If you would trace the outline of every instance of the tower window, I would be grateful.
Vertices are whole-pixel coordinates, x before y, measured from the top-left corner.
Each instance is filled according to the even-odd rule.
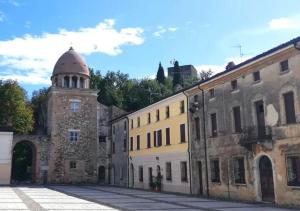
[[[75,102],[70,102],[70,110],[73,112],[78,112],[80,108],[80,102],[78,101],[73,101]]]
[[[79,131],[69,131],[69,141],[72,142],[77,142],[79,139]]]
[[[74,76],[72,78],[72,88],[77,88],[77,78],[78,77]]]
[[[80,81],[80,86],[78,87],[83,88],[84,88],[84,80],[81,76]]]
[[[65,88],[69,88],[70,83],[69,85],[70,81],[70,80],[69,76],[65,76],[64,79],[64,86]]]

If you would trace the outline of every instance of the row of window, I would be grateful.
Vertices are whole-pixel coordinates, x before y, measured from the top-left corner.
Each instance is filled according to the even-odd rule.
[[[162,145],[162,130],[158,130],[153,132],[153,146],[156,147],[161,147]],[[186,141],[185,128],[185,124],[180,124],[180,143],[185,143]],[[165,131],[165,144],[166,146],[171,145],[171,132],[170,128],[166,128]],[[152,147],[151,134],[149,131],[147,134],[146,141],[147,139],[147,148],[151,148]],[[137,135],[136,138],[136,150],[140,150],[141,148],[141,140],[140,135]],[[130,139],[130,151],[133,151],[134,149],[134,139],[132,136]]]
[[[283,101],[285,113],[285,123],[287,124],[291,124],[296,123],[296,118],[294,100],[294,94],[292,91],[283,94]],[[260,129],[265,127],[264,116],[264,102],[261,100],[254,102],[254,106],[258,128]],[[235,133],[241,133],[243,129],[242,130],[241,111],[240,106],[236,106],[232,108],[232,110],[233,128]],[[210,116],[211,136],[215,138],[218,134],[218,128],[217,113],[211,113]],[[199,117],[195,117],[194,120],[195,130],[195,134],[197,139],[200,139],[200,121]],[[260,135],[265,135],[263,134],[257,134]],[[259,130],[258,133],[260,133]]]
[[[165,108],[165,119],[171,118],[170,117],[170,108],[171,107],[167,106]],[[181,114],[185,112],[185,105],[183,100],[181,101],[180,102],[180,112]],[[156,111],[156,117],[155,115],[156,122],[160,121],[161,117],[160,119],[160,111],[158,108]],[[151,120],[151,114],[150,111],[147,115],[147,122],[149,125],[152,121]],[[135,127],[140,127],[141,125],[141,118],[139,117],[137,117],[137,126]],[[134,121],[135,120],[131,119],[131,129],[135,128],[134,127]]]
[[[289,186],[300,186],[300,155],[291,155],[286,157],[287,182],[288,187]],[[235,184],[246,184],[244,158],[242,157],[238,157],[233,159],[233,164],[234,180]],[[220,183],[221,183],[220,170],[220,163],[219,159],[211,159],[210,163],[211,177],[211,182]]]
[[[186,161],[182,161],[181,160],[180,165],[181,181],[183,182],[187,182],[188,180],[188,174],[187,163]],[[170,162],[166,162],[165,165],[165,169],[166,181],[172,181],[172,163]],[[143,182],[144,180],[144,171],[143,166],[139,166],[139,182]],[[148,171],[149,182],[151,182],[153,181],[152,168],[150,167],[149,166]],[[160,166],[157,166],[157,175],[161,175],[161,173]]]
[[[288,71],[289,71],[289,65],[288,60],[283,60],[285,61],[280,62],[280,73],[284,73]],[[256,71],[252,73],[253,77],[253,82],[257,83],[257,82],[261,81],[260,71]],[[231,81],[231,90],[233,91],[238,90],[238,84],[236,79]],[[215,97],[215,91],[213,88],[209,90],[209,96],[211,99]]]

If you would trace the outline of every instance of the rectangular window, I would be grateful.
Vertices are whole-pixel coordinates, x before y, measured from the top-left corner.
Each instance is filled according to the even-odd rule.
[[[260,75],[260,71],[257,71],[253,72],[253,81],[256,82],[260,81],[261,80]]]
[[[69,131],[69,141],[73,142],[77,142],[79,139],[79,132],[77,131]]]
[[[187,182],[188,181],[187,172],[187,162],[186,161],[182,161],[181,163],[180,161],[181,175],[181,181],[183,182]]]
[[[242,157],[238,158],[235,158],[234,161],[234,175],[235,183],[238,184],[243,184],[247,183],[245,181],[245,175],[244,158]]]
[[[137,120],[137,127],[140,127],[140,117],[138,117]]]
[[[152,123],[151,122],[151,113],[148,113],[148,124]]]
[[[123,151],[126,152],[127,150],[127,142],[126,137],[123,141]]]
[[[200,119],[201,118],[198,117],[194,118],[195,127],[195,131],[196,139],[200,139]]]
[[[115,126],[113,126],[113,134],[115,134]]]
[[[285,111],[286,119],[286,123],[288,124],[292,123],[296,123],[295,111],[294,104],[294,96],[293,92],[289,92],[284,94],[283,93],[284,101]]]
[[[171,162],[166,162],[166,179],[167,181],[171,181],[172,179],[172,175]]]
[[[70,161],[69,166],[70,164],[70,169],[76,169],[77,165],[76,161]]]
[[[165,116],[166,114],[166,118],[167,120],[170,116],[169,106],[166,107],[166,111]]]
[[[133,123],[133,119],[131,119],[131,128],[132,130],[134,126]]]
[[[115,142],[112,142],[112,152],[114,155],[115,151]]]
[[[137,150],[140,150],[140,135],[137,135]]]
[[[70,105],[70,110],[73,112],[78,112],[80,108],[80,102],[72,102],[71,100]]]
[[[220,180],[220,174],[219,163],[219,159],[213,159],[215,160],[211,160],[210,166],[211,164],[211,182],[218,182],[219,184]]]
[[[280,71],[283,72],[290,70],[289,69],[289,65],[288,60],[283,60],[285,61],[280,62]]]
[[[127,129],[127,124],[125,120],[124,125],[124,130],[126,133]]]
[[[139,166],[139,182],[143,182],[143,166]]]
[[[209,98],[211,99],[215,97],[215,90],[214,89],[210,89],[209,92]]]
[[[170,128],[166,128],[166,145],[170,145]]]
[[[133,151],[133,137],[131,137],[130,140],[130,151]]]
[[[199,101],[198,96],[199,95],[194,95],[193,99],[194,97],[194,102],[198,102]]]
[[[232,82],[231,80],[231,86],[232,90],[237,90],[237,80],[233,80]]]
[[[185,138],[185,124],[181,124],[180,127],[180,142],[183,143],[186,141]]]
[[[160,114],[159,110],[156,110],[156,121],[159,121],[160,119]]]
[[[181,101],[180,104],[180,112],[181,114],[185,112],[185,110],[184,101]]]
[[[212,113],[211,116],[211,133],[212,137],[216,137],[217,135],[217,118],[216,113]]]
[[[157,132],[155,130],[153,134],[154,143],[154,147],[157,147],[157,134],[156,136]]]
[[[99,136],[99,143],[106,142],[106,136]]]
[[[149,131],[147,134],[147,148],[151,148],[151,134]]]
[[[158,130],[157,133],[157,147],[163,146],[162,145],[162,130]]]
[[[241,122],[240,107],[238,106],[234,107],[233,106],[233,110],[234,124],[234,130],[237,134],[238,133],[242,132]]]
[[[287,156],[287,174],[288,178],[287,180],[288,186],[300,186],[300,155],[295,155],[291,156]]]

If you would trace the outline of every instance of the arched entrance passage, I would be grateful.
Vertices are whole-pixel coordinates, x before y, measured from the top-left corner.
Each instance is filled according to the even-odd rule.
[[[104,183],[105,181],[105,167],[103,166],[99,166],[98,171],[98,182],[100,183]]]
[[[262,198],[263,201],[274,202],[275,200],[274,190],[273,171],[272,164],[270,160],[267,156],[262,156],[259,161],[259,168],[260,182]]]
[[[12,171],[11,182],[12,184],[19,183],[35,183],[36,177],[35,179],[36,163],[36,148],[32,142],[28,141],[21,141],[16,144],[13,149],[12,158]]]

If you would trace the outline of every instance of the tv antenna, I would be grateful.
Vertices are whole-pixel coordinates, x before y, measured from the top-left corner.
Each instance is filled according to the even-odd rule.
[[[251,55],[249,54],[247,54],[243,53],[243,48],[242,50],[243,46],[240,44],[236,45],[231,47],[236,48],[240,49],[239,50],[240,62],[244,61],[243,60],[243,57],[247,55]]]

